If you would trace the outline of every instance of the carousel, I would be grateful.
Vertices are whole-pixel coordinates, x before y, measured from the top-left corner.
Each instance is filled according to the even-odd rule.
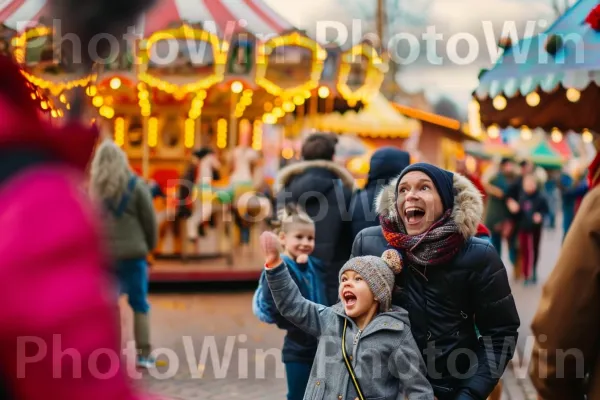
[[[317,42],[292,26],[259,0],[232,3],[224,0],[160,0],[150,12],[146,13],[128,37],[115,41],[110,58],[98,62],[93,73],[84,77],[75,75],[76,46],[66,38],[56,38],[47,5],[40,1],[38,8],[18,0],[0,6],[0,20],[3,28],[0,46],[6,46],[23,68],[23,73],[40,95],[40,107],[52,105],[51,116],[56,124],[60,124],[76,89],[85,90],[89,104],[87,117],[127,152],[132,166],[140,175],[161,189],[155,203],[160,220],[160,242],[154,258],[177,261],[157,262],[154,280],[223,279],[253,279],[260,271],[252,260],[260,226],[273,215],[272,199],[268,187],[282,162],[293,157],[285,142],[322,125],[324,114],[355,115],[377,98],[387,65],[373,47],[365,42],[350,48],[341,48]],[[211,266],[223,262],[225,267],[212,272],[205,268],[195,276],[194,260],[212,259]],[[180,198],[182,184],[189,186],[192,195]]]
[[[489,138],[497,139],[500,131],[506,128],[519,131],[520,141],[514,148],[530,150],[534,159],[537,155],[539,165],[555,168],[576,157],[583,163],[588,163],[595,152],[590,144],[594,139],[593,133],[600,132],[600,117],[595,108],[600,96],[600,53],[594,50],[600,46],[600,7],[596,0],[581,0],[574,5],[543,34],[514,42],[506,37],[499,45],[504,54],[492,69],[480,71],[480,84],[473,95],[473,106],[477,111],[473,124],[482,127]],[[540,130],[546,135],[539,135]]]

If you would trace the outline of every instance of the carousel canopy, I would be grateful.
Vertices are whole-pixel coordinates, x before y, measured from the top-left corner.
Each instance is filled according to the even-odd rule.
[[[170,24],[180,21],[187,21],[191,23],[200,22],[205,30],[222,35],[233,32],[240,28],[244,29],[255,35],[277,35],[293,28],[291,24],[275,12],[261,0],[242,0],[238,1],[218,0],[158,0],[155,6],[140,19],[136,32],[146,37],[153,33],[167,28]],[[0,22],[11,28],[21,30],[34,24],[41,19],[49,15],[49,6],[45,0],[8,0],[0,3]]]
[[[474,94],[480,106],[481,122],[486,126],[496,124],[501,127],[517,127],[542,128],[548,132],[557,129],[563,132],[571,130],[578,132],[588,130],[600,131],[600,120],[594,106],[600,99],[600,7],[597,0],[580,0],[563,15],[545,33],[510,44],[510,40],[505,40],[500,44],[505,50],[498,62],[490,71],[482,71],[479,85]]]

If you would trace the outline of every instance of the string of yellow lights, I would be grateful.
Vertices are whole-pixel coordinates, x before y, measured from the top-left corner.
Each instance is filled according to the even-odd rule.
[[[258,46],[257,51],[256,74],[255,82],[273,96],[279,96],[285,98],[292,98],[296,95],[308,92],[318,87],[327,53],[319,44],[306,36],[302,35],[297,31],[287,35],[272,38]],[[271,55],[277,47],[295,46],[307,49],[311,52],[311,65],[310,76],[308,80],[292,88],[284,88],[278,85],[267,78],[267,71]]]

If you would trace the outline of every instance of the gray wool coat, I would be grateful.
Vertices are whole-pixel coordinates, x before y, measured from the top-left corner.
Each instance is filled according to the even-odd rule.
[[[272,269],[267,269],[266,277],[280,314],[308,333],[319,338],[318,348],[305,394],[303,400],[355,400],[357,393],[350,379],[342,353],[342,335],[345,321],[347,321],[346,342],[346,352],[351,362],[366,400],[434,400],[433,391],[426,377],[424,361],[410,331],[408,313],[402,308],[394,307],[392,311],[378,314],[362,332],[351,319],[346,316],[341,302],[330,308],[316,304],[303,297],[284,264]]]

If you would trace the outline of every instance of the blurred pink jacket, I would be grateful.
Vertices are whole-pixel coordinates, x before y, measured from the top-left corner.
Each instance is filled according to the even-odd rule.
[[[118,310],[115,303],[116,296],[109,281],[108,260],[103,249],[96,215],[81,186],[84,171],[93,151],[97,136],[95,131],[77,124],[60,128],[52,127],[38,118],[21,75],[12,63],[0,57],[0,68],[3,72],[0,82],[0,151],[5,155],[15,151],[41,151],[53,159],[54,163],[34,164],[19,170],[0,184],[0,323],[0,387],[6,389],[9,399],[30,400],[46,399],[75,400],[130,400],[146,398],[134,391],[121,362]]]

